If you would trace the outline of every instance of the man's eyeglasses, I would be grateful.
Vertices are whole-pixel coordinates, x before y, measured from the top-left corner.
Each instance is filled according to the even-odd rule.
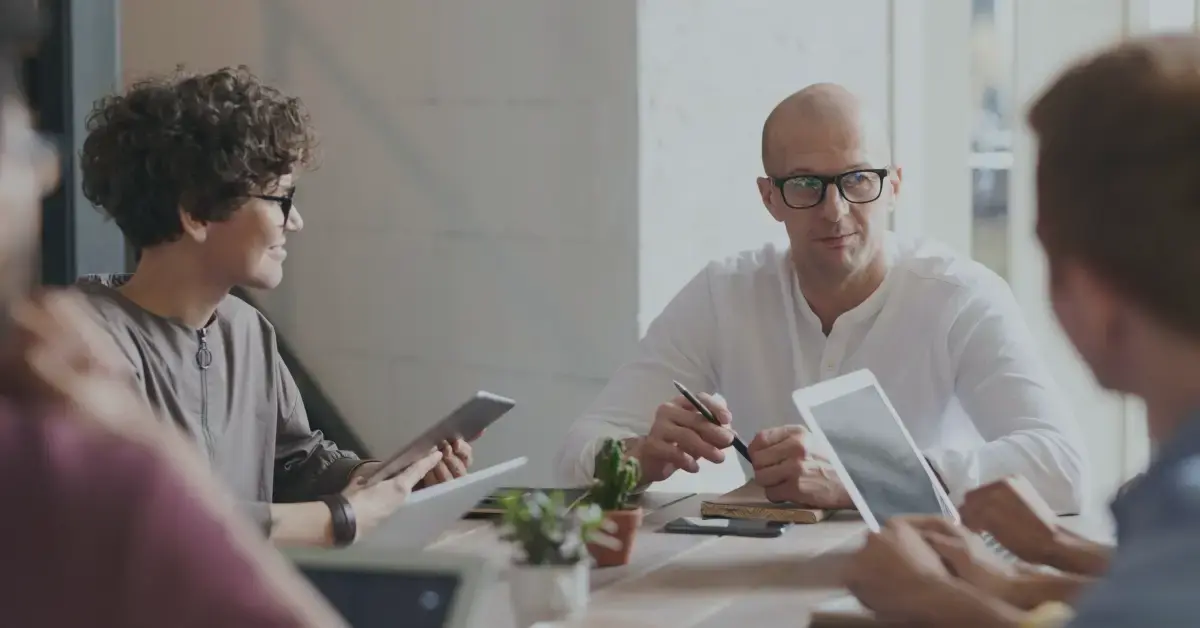
[[[873,202],[881,196],[884,180],[888,177],[889,169],[883,168],[854,170],[831,176],[810,174],[771,179],[780,191],[785,204],[793,209],[807,209],[821,204],[825,200],[827,188],[833,184],[847,202],[859,204]]]
[[[287,224],[288,217],[293,206],[293,202],[296,188],[292,188],[286,196],[275,195],[255,194],[251,195],[252,197],[278,203],[282,211],[284,219],[283,224]]]

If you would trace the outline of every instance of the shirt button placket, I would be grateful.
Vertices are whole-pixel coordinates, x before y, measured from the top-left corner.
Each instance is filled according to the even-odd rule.
[[[842,340],[835,331],[829,335],[822,357],[821,368],[821,381],[827,380],[837,376],[843,349]]]

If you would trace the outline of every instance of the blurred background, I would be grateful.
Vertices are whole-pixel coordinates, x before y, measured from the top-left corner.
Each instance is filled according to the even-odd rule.
[[[317,427],[383,456],[481,388],[516,398],[519,407],[482,438],[476,449],[480,466],[523,454],[532,457],[521,483],[551,484],[550,461],[563,434],[621,362],[633,356],[638,338],[671,296],[710,259],[786,239],[759,203],[756,190],[761,122],[778,99],[815,81],[837,81],[856,91],[888,118],[895,163],[904,167],[904,192],[893,222],[897,232],[937,237],[1008,279],[1088,438],[1100,499],[1145,464],[1148,448],[1139,405],[1099,391],[1061,335],[1045,300],[1043,261],[1032,231],[1032,146],[1022,118],[1024,107],[1058,69],[1081,53],[1136,32],[1195,29],[1198,0],[278,0],[44,0],[54,17],[51,39],[29,71],[31,97],[42,111],[42,126],[78,150],[84,117],[94,99],[146,74],[242,64],[307,102],[322,137],[322,166],[299,183],[298,200],[307,228],[291,240],[285,283],[272,293],[252,295],[280,330]],[[46,203],[43,280],[69,284],[78,274],[129,270],[131,261],[118,232],[81,197],[72,168],[65,189]],[[735,464],[671,481],[717,491],[742,481]]]

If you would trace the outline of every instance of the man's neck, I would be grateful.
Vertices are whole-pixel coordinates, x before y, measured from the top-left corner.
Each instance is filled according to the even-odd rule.
[[[214,282],[203,270],[203,265],[183,251],[171,245],[145,250],[131,279],[118,289],[124,296],[142,308],[158,316],[177,320],[186,325],[195,329],[203,328],[212,318],[221,301],[226,297],[233,286]]]
[[[832,280],[811,269],[802,268],[799,264],[794,264],[802,295],[820,321],[825,334],[830,333],[834,323],[840,316],[860,305],[870,297],[882,284],[888,271],[888,265],[885,256],[880,254],[864,267],[850,274]]]
[[[1178,381],[1176,386],[1171,386],[1171,382],[1160,382],[1143,398],[1146,404],[1148,433],[1151,441],[1157,445],[1169,441],[1182,424],[1195,417],[1200,409],[1200,389],[1195,381],[1187,384]],[[1200,369],[1194,369],[1190,372],[1192,377],[1200,379]]]
[[[1173,335],[1161,339],[1160,346],[1146,353],[1147,358],[1138,369],[1140,381],[1136,392],[1146,403],[1148,430],[1152,443],[1161,444],[1170,440],[1181,425],[1196,416],[1200,408],[1200,343]]]

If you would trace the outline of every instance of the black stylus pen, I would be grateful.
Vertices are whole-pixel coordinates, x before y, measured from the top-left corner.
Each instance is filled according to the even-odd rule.
[[[677,389],[698,411],[703,416],[710,422],[721,427],[720,423],[710,410],[694,395],[678,381],[673,381],[674,385]],[[742,441],[738,435],[734,431],[733,446],[746,461],[752,463],[746,444]]]

